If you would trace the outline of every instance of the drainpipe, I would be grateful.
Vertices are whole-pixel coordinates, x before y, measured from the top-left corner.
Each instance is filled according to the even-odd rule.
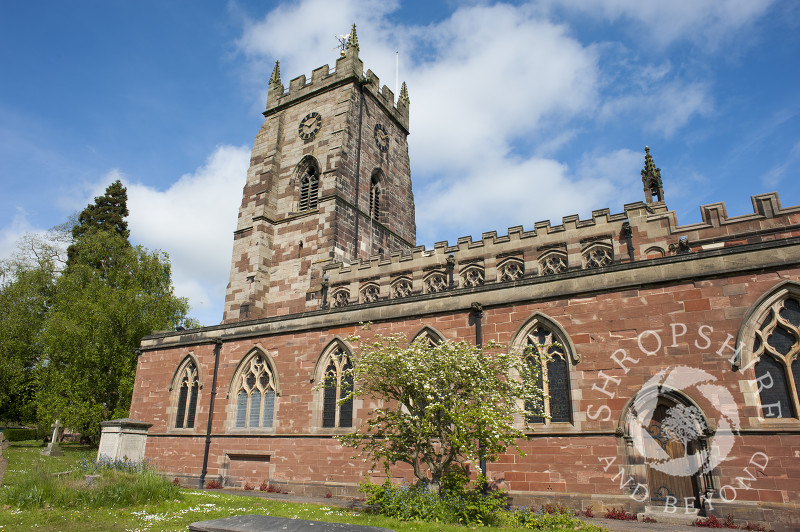
[[[627,248],[631,264],[634,261],[634,251],[632,237],[632,228],[630,222],[626,220],[622,225],[622,233],[626,240]]]
[[[202,470],[199,482],[199,488],[202,489],[205,484],[205,480],[207,473],[207,467],[210,449],[214,407],[216,392],[218,370],[219,358],[222,341],[220,338],[215,338],[214,357],[215,357],[212,384],[210,395],[210,402],[207,426],[205,442],[205,446]]]
[[[474,315],[475,323],[475,340],[477,348],[482,348],[482,319],[484,315],[483,309],[481,303],[474,302],[470,305]],[[482,444],[479,453],[480,460],[479,465],[481,472],[485,479],[487,478],[487,464],[483,454],[483,447]],[[482,491],[485,495],[488,489],[488,485],[485,481],[482,487]]]

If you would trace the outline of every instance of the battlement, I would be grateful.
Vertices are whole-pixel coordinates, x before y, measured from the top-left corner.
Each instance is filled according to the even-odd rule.
[[[337,59],[334,71],[327,64],[313,70],[310,82],[304,74],[290,80],[288,90],[281,81],[279,65],[277,61],[268,85],[267,104],[263,116],[269,116],[301,100],[348,83],[358,84],[365,92],[370,93],[375,99],[398,123],[407,134],[409,126],[409,100],[405,84],[395,104],[395,94],[385,85],[381,87],[379,78],[370,69],[364,75],[364,66],[358,55],[358,46],[352,46],[349,39],[343,56]],[[356,34],[354,28],[350,40]]]
[[[800,206],[783,208],[776,192],[751,197],[754,213],[729,217],[724,202],[701,206],[702,222],[680,226],[674,211],[669,211],[663,202],[626,204],[622,213],[612,213],[607,209],[593,211],[590,219],[581,220],[578,215],[564,216],[560,225],[552,225],[550,221],[535,222],[533,230],[526,231],[521,225],[509,228],[506,235],[498,236],[495,231],[484,233],[478,241],[469,236],[459,237],[453,246],[448,241],[436,242],[431,250],[421,246],[384,255],[375,255],[352,264],[332,262],[324,267],[330,307],[338,307],[462,288],[476,288],[483,285],[519,281],[526,278],[561,274],[581,270],[595,270],[599,273],[609,266],[758,242],[800,236]]]

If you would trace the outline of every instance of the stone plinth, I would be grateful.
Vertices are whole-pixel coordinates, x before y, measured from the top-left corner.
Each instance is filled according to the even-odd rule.
[[[152,424],[128,418],[112,420],[101,423],[102,431],[97,460],[117,460],[142,461],[144,457],[147,433]]]

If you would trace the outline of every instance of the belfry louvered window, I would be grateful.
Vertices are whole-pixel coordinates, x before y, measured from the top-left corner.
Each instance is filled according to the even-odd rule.
[[[323,391],[323,405],[322,424],[323,428],[344,427],[351,427],[353,420],[353,403],[352,398],[339,404],[340,400],[346,398],[353,390],[352,364],[348,355],[343,348],[337,347],[329,356],[325,367]]]
[[[318,198],[319,172],[315,164],[309,164],[303,172],[301,179],[300,197],[299,204],[299,211],[313,210],[317,208]]]
[[[180,371],[178,376],[179,382],[177,409],[175,425],[176,428],[194,428],[196,409],[199,390],[198,371],[193,361],[189,361]]]
[[[276,391],[274,375],[266,359],[262,354],[258,353],[250,358],[237,380],[238,390],[236,396],[236,428],[271,428],[273,425]]]
[[[371,178],[370,187],[370,204],[369,209],[371,218],[378,220],[381,212],[381,189],[379,173],[376,172]]]

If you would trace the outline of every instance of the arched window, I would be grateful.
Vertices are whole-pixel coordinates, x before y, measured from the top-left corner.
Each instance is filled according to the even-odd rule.
[[[551,423],[572,423],[572,405],[570,381],[570,365],[576,363],[580,360],[569,338],[557,322],[537,312],[518,332],[512,345],[527,352],[529,364],[540,364],[538,385],[545,395],[543,415],[532,415],[527,418],[528,423],[544,423],[546,419]],[[526,404],[526,409],[532,409],[530,404]]]
[[[312,210],[317,208],[318,201],[319,169],[315,160],[308,158],[300,168],[300,187],[299,210],[300,212],[308,210]]]
[[[421,330],[412,338],[411,342],[413,342],[421,339],[427,342],[429,346],[434,346],[439,344],[444,341],[444,337],[440,332],[430,326],[426,326]]]
[[[376,170],[372,175],[370,183],[370,203],[369,208],[370,216],[378,221],[381,211],[381,195],[380,172]]]
[[[800,388],[800,284],[792,282],[785,282],[761,299],[745,320],[744,337],[739,333],[745,349],[750,348],[745,367],[753,366],[755,373],[762,418],[797,418],[800,411],[798,392]]]
[[[323,407],[322,412],[322,428],[347,427],[352,427],[353,421],[353,401],[350,399],[340,404],[340,400],[348,396],[353,390],[352,364],[349,354],[342,345],[337,343],[325,356],[323,361],[324,366],[322,392]]]
[[[197,367],[193,359],[189,357],[177,373],[175,381],[178,387],[177,396],[177,409],[175,421],[175,428],[194,428],[196,409],[199,391],[199,380]]]
[[[236,399],[235,428],[271,428],[273,423],[277,385],[275,375],[265,355],[258,350],[243,362],[234,378],[232,389],[236,389],[233,395]]]

